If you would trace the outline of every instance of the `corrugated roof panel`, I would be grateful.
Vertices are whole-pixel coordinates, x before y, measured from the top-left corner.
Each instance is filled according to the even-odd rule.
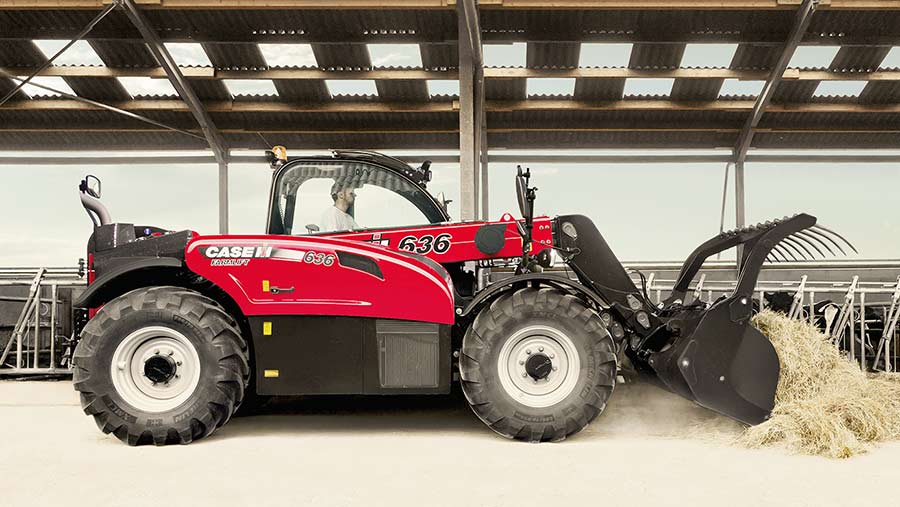
[[[767,112],[759,123],[760,128],[767,128],[825,130],[836,128],[845,129],[868,129],[873,130],[900,129],[900,113],[876,113],[870,112],[860,113],[838,112]]]
[[[361,45],[312,44],[312,48],[320,68],[340,70],[366,70],[372,67],[370,56],[366,47]]]
[[[490,79],[485,81],[485,99],[490,100],[525,100],[527,92],[527,79]]]
[[[776,88],[772,96],[772,103],[802,103],[810,101],[820,81],[798,81],[782,80]]]
[[[864,103],[879,104],[900,103],[900,82],[894,81],[870,81],[859,95],[859,102]]]
[[[379,97],[383,100],[387,101],[406,102],[421,102],[428,101],[429,97],[428,89],[425,81],[419,80],[376,80],[376,86]]]
[[[808,133],[796,132],[780,132],[776,133],[763,131],[755,134],[753,140],[753,147],[760,148],[821,148],[826,149],[889,148],[897,148],[897,134],[892,132],[886,133],[861,132],[857,133],[832,133],[812,132]]]
[[[877,70],[881,62],[890,50],[892,46],[845,46],[840,49],[829,67],[830,70],[841,72],[869,72]]]
[[[66,77],[65,81],[78,96],[100,101],[118,101],[129,100],[131,96],[116,78],[75,77]]]
[[[33,42],[29,40],[0,40],[0,66],[17,67],[28,67],[37,66],[47,61],[47,58]]]
[[[629,64],[629,68],[636,69],[671,69],[678,68],[685,49],[685,44],[658,44],[634,43]]]
[[[268,66],[257,44],[253,43],[230,43],[226,44],[214,43],[203,43],[202,46],[214,67],[218,69],[266,69]]]
[[[122,41],[90,40],[90,44],[94,50],[107,67],[119,68],[123,67],[130,68],[147,68],[159,66],[153,56],[142,41]]]
[[[735,134],[720,132],[673,131],[665,132],[602,132],[568,131],[565,132],[488,132],[488,146],[502,148],[532,148],[543,149],[566,148],[636,148],[710,148],[733,147]]]
[[[776,45],[746,44],[739,44],[729,68],[744,70],[769,70],[775,65],[781,53],[781,47]]]
[[[527,43],[526,62],[527,68],[556,68],[565,69],[578,67],[581,44],[576,42],[531,42]]]
[[[334,112],[304,112],[300,113],[290,112],[256,113],[232,112],[214,112],[210,115],[218,128],[225,130],[238,129],[257,130],[340,131],[416,130],[458,130],[458,116],[455,112],[433,113],[392,112],[388,113]],[[357,128],[347,128],[354,124]]]
[[[278,92],[280,97],[289,102],[296,101],[306,101],[321,102],[330,100],[331,96],[324,81],[320,80],[273,80],[275,87]]]
[[[700,101],[714,100],[718,97],[719,91],[724,80],[722,79],[675,79],[670,96],[673,100]]]
[[[846,43],[850,41],[858,42],[864,40],[876,40],[881,44],[895,43],[900,42],[900,11],[894,10],[834,10],[820,9],[812,16],[810,24],[804,37],[804,41],[819,41],[823,39],[831,39],[837,44]]]
[[[573,111],[521,110],[519,111],[493,111],[488,113],[489,127],[499,129],[541,129],[558,130],[571,129],[575,130],[591,128],[602,129],[679,129],[687,125],[713,129],[738,129],[742,127],[747,115],[745,111],[661,110],[582,110]]]
[[[606,101],[619,100],[623,98],[625,82],[625,79],[580,78],[576,80],[574,95],[575,100],[585,100]]]
[[[208,101],[230,100],[232,98],[231,94],[223,82],[219,80],[205,79],[189,79],[188,81],[194,92],[201,100]]]
[[[3,97],[17,86],[18,83],[4,77],[0,77],[0,97]],[[9,99],[11,100],[28,100],[28,96],[20,90]]]
[[[420,50],[424,69],[434,70],[457,69],[459,61],[457,44],[441,44],[421,43]]]

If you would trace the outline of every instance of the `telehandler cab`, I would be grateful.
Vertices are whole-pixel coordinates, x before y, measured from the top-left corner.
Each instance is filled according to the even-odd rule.
[[[751,297],[763,261],[806,257],[845,240],[804,214],[722,233],[701,245],[686,259],[671,296],[658,306],[632,280],[589,218],[579,215],[533,216],[536,189],[529,186],[530,171],[519,171],[514,180],[522,219],[506,214],[497,221],[451,222],[444,199],[425,190],[431,175],[428,162],[418,169],[375,152],[337,151],[331,156],[295,158],[272,156],[273,173],[267,230],[263,235],[205,235],[112,221],[100,199],[100,180],[88,175],[79,186],[82,203],[95,225],[87,247],[89,285],[75,305],[91,311],[74,354],[74,384],[85,412],[93,416],[101,429],[132,445],[186,443],[208,435],[228,421],[247,395],[390,394],[446,394],[457,379],[475,414],[498,434],[525,441],[558,441],[581,430],[604,410],[616,383],[618,360],[625,354],[637,368],[656,375],[669,390],[749,425],[764,421],[772,411],[780,361],[768,340],[750,324]],[[743,244],[736,290],[712,303],[684,301],[689,285],[707,256]],[[490,267],[504,261],[517,265],[513,276],[488,284]],[[549,271],[551,249],[578,279]],[[334,219],[356,225],[355,230],[325,230]]]

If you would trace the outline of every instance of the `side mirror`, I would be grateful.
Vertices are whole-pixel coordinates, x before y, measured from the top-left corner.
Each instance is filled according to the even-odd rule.
[[[83,192],[88,194],[95,198],[100,198],[101,196],[102,187],[100,179],[95,176],[91,175],[87,175],[82,181],[79,189]]]
[[[521,166],[517,166],[516,187],[516,193],[521,215],[524,218],[531,217],[533,211],[532,207],[534,203],[528,197],[528,180],[530,177],[530,170],[527,170],[523,173]]]

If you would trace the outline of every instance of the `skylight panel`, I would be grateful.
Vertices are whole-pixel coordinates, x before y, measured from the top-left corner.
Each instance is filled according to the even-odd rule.
[[[758,80],[724,79],[719,92],[719,96],[757,96],[761,93],[766,81]]]
[[[422,68],[422,62],[420,48],[418,44],[367,44],[372,64],[374,68],[397,67],[407,67]]]
[[[345,80],[333,79],[324,81],[332,96],[354,96],[377,95],[376,85],[374,80]]]
[[[444,95],[459,96],[459,81],[455,80],[428,80],[427,83],[428,91],[430,96]]]
[[[191,66],[212,67],[211,61],[199,43],[165,43],[164,45],[178,66]]]
[[[812,96],[820,97],[825,96],[858,96],[866,86],[867,81],[851,80],[838,80],[834,81],[821,81]]]
[[[684,51],[680,66],[681,68],[694,67],[725,68],[730,66],[737,48],[737,44],[687,44]]]
[[[249,96],[258,95],[277,96],[278,94],[273,82],[270,80],[257,79],[235,80],[225,79],[223,81],[226,87],[233,96]]]
[[[483,44],[483,61],[485,67],[524,67],[526,64],[526,59],[527,43],[512,43],[508,44]]]
[[[139,96],[177,96],[175,89],[167,79],[154,79],[147,77],[119,77],[118,79],[122,85],[132,97]]]
[[[653,95],[670,95],[674,81],[674,78],[630,78],[625,81],[624,96]]]
[[[627,67],[630,61],[633,44],[629,43],[581,43],[579,62],[579,67]]]
[[[87,41],[79,40],[54,60],[53,65],[92,66],[104,66],[103,62]],[[35,40],[33,41],[48,60],[67,44],[70,40]]]
[[[22,91],[31,97],[39,97],[60,96],[60,94],[32,85],[32,83],[49,87],[72,95],[76,95],[75,93],[65,81],[62,77],[50,76],[36,76],[30,80],[30,82],[23,87]],[[28,76],[19,76],[19,78],[24,80]]]
[[[306,67],[317,68],[318,64],[310,44],[257,44],[262,54],[269,67],[292,67],[299,68]]]
[[[894,46],[889,52],[881,63],[879,67],[884,69],[891,68],[900,68],[900,46]]]
[[[527,81],[527,96],[550,95],[573,95],[575,86],[575,78],[529,78]]]
[[[828,68],[839,50],[841,46],[800,46],[795,51],[788,65],[789,68]]]

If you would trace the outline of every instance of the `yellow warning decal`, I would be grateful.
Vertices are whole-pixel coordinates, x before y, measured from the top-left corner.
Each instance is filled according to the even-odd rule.
[[[267,378],[278,378],[279,376],[279,370],[275,369],[270,370],[268,370],[270,369],[264,370],[264,377]]]
[[[263,323],[263,334],[264,336],[268,336],[272,334],[272,323],[267,321]]]
[[[262,291],[265,292],[269,292],[270,290],[270,284],[269,280],[262,280]]]

